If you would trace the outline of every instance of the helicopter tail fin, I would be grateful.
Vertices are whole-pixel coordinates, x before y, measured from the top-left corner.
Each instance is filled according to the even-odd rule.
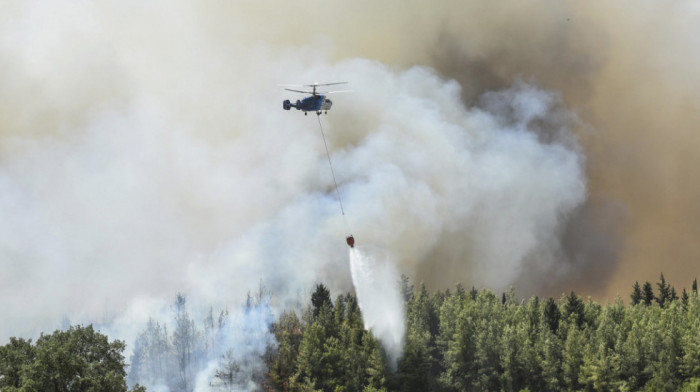
[[[298,99],[295,104],[291,103],[291,101],[289,100],[284,100],[283,103],[283,109],[285,110],[289,110],[293,107],[300,111],[301,108],[301,103]]]

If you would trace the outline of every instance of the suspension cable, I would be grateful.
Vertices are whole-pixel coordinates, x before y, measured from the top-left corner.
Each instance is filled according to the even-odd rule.
[[[338,186],[334,172],[326,140],[322,125],[320,119],[320,115],[317,115],[317,117],[324,144],[326,151],[329,165],[332,175],[339,204],[342,215],[345,216],[344,210],[341,197],[339,191]]]

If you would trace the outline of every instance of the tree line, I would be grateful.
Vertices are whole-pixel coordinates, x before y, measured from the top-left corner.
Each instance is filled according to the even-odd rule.
[[[656,291],[649,291],[650,283],[634,284],[629,307],[618,297],[613,303],[602,305],[571,292],[558,298],[517,300],[513,290],[499,296],[488,290],[466,290],[458,284],[454,289],[429,293],[422,284],[416,291],[405,277],[402,282],[407,326],[403,353],[394,371],[377,340],[362,328],[361,316],[354,295],[339,296],[332,302],[326,288],[319,284],[313,295],[310,306],[300,317],[294,312],[283,313],[272,326],[278,344],[266,358],[269,368],[264,386],[268,390],[291,391],[682,391],[700,391],[700,303],[695,279],[691,292],[678,297],[662,275]]]
[[[135,342],[129,372],[123,356],[124,342],[114,341],[88,327],[77,326],[40,337],[36,342],[13,337],[0,351],[0,391],[126,391],[129,384],[133,391],[145,391],[144,387],[175,392],[192,392],[204,373],[208,390],[313,391],[624,391],[700,391],[700,302],[695,279],[689,292],[683,289],[680,296],[662,275],[655,288],[648,282],[634,284],[627,307],[619,296],[614,302],[602,305],[571,292],[558,298],[517,299],[513,289],[498,296],[490,290],[467,290],[459,284],[449,290],[430,292],[422,285],[415,289],[405,276],[400,283],[405,302],[406,328],[403,353],[396,363],[391,364],[380,342],[364,326],[356,297],[350,293],[335,296],[322,284],[318,284],[303,310],[288,310],[272,318],[267,293],[249,296],[242,312],[234,316],[247,321],[232,328],[233,318],[225,310],[215,314],[212,309],[202,321],[196,323],[187,310],[185,297],[179,294],[174,301],[170,332],[165,324],[151,319]],[[231,339],[230,333],[243,334],[244,339]]]

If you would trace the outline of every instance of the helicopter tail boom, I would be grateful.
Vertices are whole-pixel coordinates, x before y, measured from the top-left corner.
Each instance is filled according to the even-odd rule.
[[[297,110],[301,109],[300,108],[299,106],[300,102],[298,101],[294,104],[289,100],[284,100],[283,103],[283,109],[286,110],[291,110],[289,109],[293,107],[298,109]]]

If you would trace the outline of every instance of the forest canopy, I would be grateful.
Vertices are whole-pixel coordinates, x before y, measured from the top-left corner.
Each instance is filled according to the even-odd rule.
[[[125,347],[124,343],[118,340],[109,342],[108,337],[94,330],[92,326],[74,326],[65,331],[56,331],[49,335],[43,335],[34,342],[20,338],[11,338],[9,343],[0,347],[0,390],[4,392],[47,392],[82,391],[127,392],[126,365],[122,353]],[[144,392],[145,388],[135,385],[131,392]]]
[[[269,292],[248,297],[241,317],[261,321],[243,325],[261,335],[262,347],[241,351],[251,342],[243,342],[228,350],[221,350],[223,332],[235,319],[224,310],[214,317],[213,308],[200,324],[187,312],[185,296],[177,294],[172,332],[158,321],[151,320],[135,342],[127,383],[122,341],[111,342],[90,327],[75,327],[40,337],[36,343],[13,337],[0,351],[0,391],[46,391],[75,390],[126,391],[127,384],[143,392],[145,386],[175,392],[195,391],[195,378],[202,369],[216,365],[205,386],[211,390],[326,391],[697,391],[700,386],[700,304],[696,281],[679,295],[661,274],[658,284],[634,282],[627,306],[619,295],[614,302],[602,305],[571,292],[556,298],[517,299],[514,289],[498,295],[488,290],[466,289],[459,284],[451,290],[428,292],[424,285],[414,288],[405,276],[400,283],[405,302],[406,332],[402,356],[394,364],[373,334],[364,328],[360,306],[352,293],[333,296],[323,284],[318,284],[301,311],[289,310],[269,318]]]

